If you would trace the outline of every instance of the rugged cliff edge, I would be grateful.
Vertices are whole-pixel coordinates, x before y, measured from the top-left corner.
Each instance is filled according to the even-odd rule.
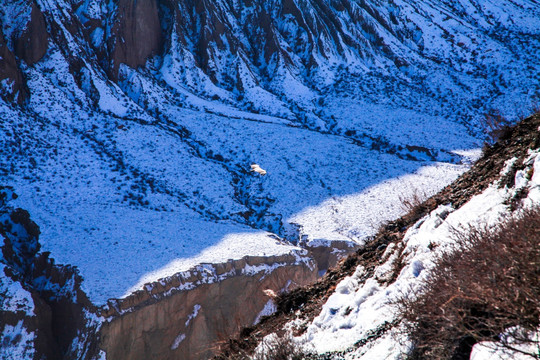
[[[263,257],[249,257],[220,264],[202,264],[193,269],[145,286],[145,290],[138,291],[121,300],[113,301],[99,313],[106,319],[100,331],[102,348],[110,359],[206,359],[216,353],[220,343],[227,339],[229,334],[236,333],[244,326],[256,323],[261,316],[270,314],[274,307],[272,295],[308,284],[316,280],[317,272],[316,264],[309,259],[287,254],[279,256]]]
[[[96,331],[99,327],[99,321],[95,315],[96,308],[92,305],[80,287],[82,280],[76,269],[70,266],[58,265],[49,257],[49,253],[40,252],[40,245],[38,239],[40,232],[39,227],[31,220],[27,211],[9,207],[9,200],[16,196],[10,188],[0,188],[0,231],[1,247],[0,266],[2,273],[0,277],[0,305],[0,336],[2,343],[0,354],[1,358],[44,359],[88,359],[93,357],[97,348],[97,336]]]
[[[247,325],[255,324],[262,317],[275,311],[275,295],[314,282],[317,277],[317,265],[307,251],[297,251],[286,254],[263,257],[250,256],[217,264],[201,264],[189,270],[145,285],[143,290],[139,290],[121,299],[111,300],[104,307],[96,307],[90,302],[81,288],[82,279],[76,268],[55,264],[48,254],[40,252],[39,229],[25,210],[10,208],[9,202],[15,195],[11,189],[3,187],[0,199],[0,233],[4,241],[0,261],[3,273],[0,279],[1,295],[0,330],[3,346],[0,352],[2,356],[18,356],[25,359],[92,359],[104,356],[109,359],[206,359],[215,354],[221,342]]]

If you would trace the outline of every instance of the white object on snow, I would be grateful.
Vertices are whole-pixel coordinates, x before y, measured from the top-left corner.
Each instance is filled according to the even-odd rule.
[[[272,299],[278,298],[276,297],[278,296],[273,290],[269,289],[265,289],[267,290],[263,290],[263,292],[264,294]]]
[[[260,174],[261,175],[266,175],[267,173],[267,171],[263,169],[257,164],[252,164],[251,167],[251,172],[256,172]]]

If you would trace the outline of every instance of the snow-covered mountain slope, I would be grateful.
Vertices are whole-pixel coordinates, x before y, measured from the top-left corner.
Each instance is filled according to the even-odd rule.
[[[396,199],[418,191],[431,195],[466,170],[483,140],[478,122],[484,112],[494,107],[511,116],[517,108],[525,112],[540,96],[540,5],[534,0],[501,1],[496,4],[483,0],[361,1],[356,0],[218,1],[164,0],[17,0],[0,2],[0,184],[12,186],[19,197],[9,203],[28,210],[41,229],[42,251],[61,264],[75,266],[72,273],[92,303],[104,309],[108,300],[144,311],[153,311],[136,302],[147,295],[154,302],[153,286],[204,267],[201,263],[228,264],[248,257],[286,258],[303,269],[312,264],[305,249],[339,241],[360,246],[383,222],[402,214]],[[31,286],[21,291],[7,278],[0,283],[22,304],[30,304]],[[77,332],[61,346],[78,346]],[[264,175],[249,171],[254,163],[268,172]],[[171,344],[163,342],[163,348],[172,358]],[[22,330],[14,321],[6,331]],[[169,323],[170,334],[181,333]],[[274,284],[275,290],[283,289],[286,284]]]
[[[345,240],[361,243],[381,222],[395,217],[401,210],[394,203],[404,183],[420,185],[426,193],[433,193],[467,168],[468,150],[479,146],[478,114],[493,106],[509,112],[532,102],[538,94],[540,8],[536,1],[504,1],[495,5],[481,1],[388,1],[171,1],[17,0],[0,4],[2,31],[2,79],[0,183],[12,185],[20,196],[15,204],[29,210],[41,227],[43,247],[60,263],[77,265],[84,279],[83,287],[96,304],[127,295],[144,284],[198,263],[297,250],[294,246],[277,244],[276,236],[290,241]],[[264,177],[249,171],[251,163],[257,163],[269,173]]]
[[[307,354],[305,358],[322,359],[403,359],[415,346],[408,338],[400,312],[400,299],[407,298],[413,299],[421,294],[437,260],[442,254],[462,251],[456,247],[461,235],[475,228],[491,228],[515,216],[525,209],[531,209],[540,207],[540,147],[539,136],[540,114],[538,113],[522,122],[491,149],[487,149],[480,160],[469,171],[443,190],[422,204],[418,204],[409,214],[386,225],[367,245],[327,274],[322,280],[310,287],[294,291],[277,302],[277,314],[258,327],[243,330],[237,349],[255,348],[254,339],[262,340],[256,351],[265,352],[275,344],[276,331],[281,338],[290,337]],[[524,356],[519,352],[495,343],[483,342],[474,347],[472,353],[474,358],[509,359]],[[531,343],[533,353],[538,351],[538,343]],[[538,264],[537,260],[529,264],[535,270]],[[512,289],[517,295],[522,290]],[[478,273],[477,277],[489,275]],[[535,283],[530,288],[537,288]]]

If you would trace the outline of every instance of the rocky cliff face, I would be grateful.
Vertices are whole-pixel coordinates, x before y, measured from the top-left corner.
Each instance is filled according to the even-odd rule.
[[[30,66],[39,61],[45,54],[48,48],[48,31],[45,19],[40,9],[34,1],[30,2],[30,17],[28,22],[22,25],[21,32],[13,39],[14,51],[17,56]]]
[[[399,78],[423,79],[429,71],[457,71],[478,80],[491,76],[502,76],[506,80],[492,87],[505,87],[513,79],[508,76],[514,65],[503,70],[499,65],[477,55],[501,45],[492,29],[497,26],[499,35],[510,40],[513,31],[520,31],[527,44],[532,33],[526,23],[537,9],[525,3],[508,6],[505,11],[516,13],[514,23],[498,15],[498,10],[476,2],[438,3],[417,3],[408,1],[370,2],[299,0],[275,1],[172,1],[166,0],[122,1],[105,3],[92,0],[63,1],[40,1],[18,0],[2,7],[3,29],[10,50],[29,66],[43,58],[53,38],[56,45],[76,58],[84,57],[86,61],[76,66],[74,71],[100,64],[98,71],[105,71],[115,81],[129,79],[128,73],[119,74],[122,63],[133,69],[147,66],[156,80],[165,81],[169,86],[186,88],[199,96],[231,102],[243,108],[295,118],[310,127],[322,126],[314,119],[319,115],[299,116],[298,110],[309,108],[309,97],[352,74],[360,75],[380,70]],[[505,49],[503,44],[501,51],[512,53],[518,49]],[[82,90],[88,92],[87,84],[80,82]],[[129,94],[138,98],[141,94]]]
[[[2,28],[0,28],[0,49],[2,60],[0,64],[0,78],[3,97],[9,101],[14,101],[21,103],[27,97],[28,93],[17,59],[24,62],[24,66],[32,66],[44,56],[48,48],[48,32],[44,17],[40,9],[35,2],[31,1],[21,0],[6,6],[0,10],[0,17],[2,20]]]
[[[0,64],[0,93],[2,97],[8,101],[22,102],[27,94],[23,80],[22,74],[18,67],[15,56],[8,46],[1,29],[0,30],[0,56],[3,60]]]
[[[219,343],[228,339],[229,334],[238,332],[241,328],[255,323],[264,315],[269,315],[274,307],[272,293],[264,292],[269,289],[275,294],[311,283],[317,278],[317,268],[313,262],[299,262],[297,257],[290,255],[273,257],[249,257],[220,264],[204,264],[190,271],[162,280],[158,283],[147,284],[144,291],[138,291],[124,299],[109,302],[108,308],[103,309],[101,314],[105,319],[100,335],[101,339],[100,345],[107,354],[107,358],[140,360],[149,359],[208,359],[217,351]]]
[[[89,359],[93,357],[97,348],[95,344],[96,329],[99,325],[94,314],[95,309],[81,289],[81,279],[74,267],[57,265],[49,258],[49,254],[40,252],[39,236],[40,232],[39,227],[31,220],[27,211],[20,209],[13,209],[7,203],[14,195],[11,189],[0,187],[0,235],[2,240],[0,262],[0,287],[2,291],[0,298],[1,309],[0,314],[0,333],[3,343],[0,353],[1,358],[42,359],[72,358]]]
[[[159,54],[162,46],[161,27],[161,23],[158,12],[158,0],[144,0],[140,1],[122,0],[117,3],[116,15],[112,32],[112,37],[108,39],[110,46],[113,49],[110,61],[114,78],[118,77],[118,70],[122,63],[130,67],[135,68],[145,65],[150,56]]]
[[[275,310],[274,298],[276,294],[312,283],[317,277],[317,264],[306,255],[292,254],[264,257],[248,257],[217,264],[202,264],[192,269],[144,286],[144,290],[139,290],[122,299],[110,300],[106,306],[98,308],[91,304],[82,289],[82,279],[75,268],[56,264],[47,253],[40,253],[39,228],[31,219],[27,211],[9,207],[8,203],[13,194],[10,188],[2,188],[0,210],[0,233],[4,241],[2,247],[0,287],[3,291],[0,297],[0,332],[4,346],[0,354],[29,359],[95,359],[100,353],[110,359],[206,359],[215,354],[219,343],[246,326],[252,325]]]
[[[308,250],[315,261],[319,270],[319,275],[331,268],[335,267],[338,263],[349,255],[361,248],[360,245],[351,241],[339,241],[313,241],[302,246]]]

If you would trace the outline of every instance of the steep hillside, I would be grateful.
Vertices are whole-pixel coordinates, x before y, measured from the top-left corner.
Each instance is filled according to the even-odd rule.
[[[0,187],[0,269],[2,273],[0,280],[0,336],[2,343],[0,350],[0,359],[56,359],[61,358],[84,359],[96,355],[97,347],[97,330],[101,324],[96,314],[96,310],[80,287],[82,280],[76,268],[57,264],[49,257],[49,253],[41,252],[39,240],[40,228],[31,220],[27,211],[19,208],[15,209],[9,203],[17,196],[11,188]]]
[[[341,255],[363,246],[382,224],[403,214],[398,198],[420,191],[432,195],[468,169],[484,139],[479,122],[483,114],[494,107],[515,120],[515,109],[527,109],[540,98],[540,5],[532,0],[501,1],[496,4],[481,0],[444,1],[372,0],[202,1],[180,0],[15,0],[0,2],[0,184],[11,186],[20,197],[10,200],[9,207],[26,209],[41,229],[40,248],[59,264],[76,268],[81,279],[80,290],[104,319],[129,323],[128,318],[158,312],[168,300],[172,304],[182,298],[185,283],[221,289],[220,281],[268,277],[274,291],[290,288],[285,275],[293,268],[299,268],[298,286],[325,272]],[[153,336],[166,328],[167,337],[154,351],[173,357],[186,350],[188,341],[173,341],[197,332],[186,326],[203,320],[203,310],[195,322],[187,322],[196,304],[163,323],[159,317],[145,341],[158,345]],[[253,323],[269,302],[255,283],[249,290],[258,295],[250,314],[226,331]],[[206,340],[226,337],[220,327]],[[266,171],[266,176],[249,170],[254,163]]]
[[[408,336],[404,321],[399,315],[401,299],[414,299],[420,295],[438,259],[443,254],[464,251],[455,245],[472,228],[491,227],[507,221],[524,209],[537,209],[540,204],[539,152],[540,114],[537,113],[519,123],[490,148],[486,148],[482,156],[469,170],[440,192],[423,203],[418,203],[407,215],[387,224],[367,244],[330,271],[314,285],[295,290],[278,298],[274,315],[263,319],[258,326],[243,329],[241,335],[223,346],[221,358],[244,358],[256,348],[264,359],[264,354],[287,342],[274,340],[276,335],[281,338],[291,337],[305,358],[324,359],[397,359],[412,353],[415,348]],[[494,334],[470,339],[475,329],[470,327],[470,333],[462,335],[469,343],[468,347],[460,348],[453,358],[468,359],[472,349],[477,359],[500,358],[519,358],[524,355],[501,344],[504,338]],[[527,265],[531,272],[537,272],[540,258],[536,257]],[[500,344],[487,342],[485,347],[473,347],[477,342],[498,339]],[[521,318],[514,318],[513,323],[506,323],[504,330],[520,324]],[[515,288],[511,295],[515,302],[524,290]],[[539,311],[538,304],[533,294],[529,301]],[[538,285],[531,281],[528,289],[538,291]],[[538,343],[533,336],[532,352],[537,351]],[[486,273],[477,273],[471,277],[482,278]],[[536,237],[530,240],[537,243],[540,239]],[[523,319],[532,314],[522,313]],[[436,297],[444,294],[430,294]]]

